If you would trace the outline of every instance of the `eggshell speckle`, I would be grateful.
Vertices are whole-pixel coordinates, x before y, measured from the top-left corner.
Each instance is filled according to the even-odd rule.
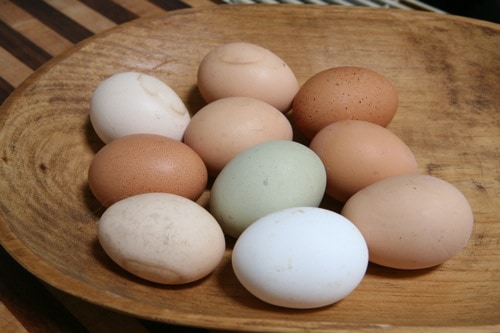
[[[258,143],[274,140],[292,140],[293,136],[292,127],[285,115],[271,105],[256,99],[245,97],[228,97],[213,102],[205,106],[194,115],[186,130],[184,137],[184,142],[196,151],[204,161],[211,175],[216,176],[224,166],[240,152]]]
[[[197,78],[199,90],[205,101],[209,103],[217,99],[234,96],[240,96],[249,97],[261,100],[284,112],[289,111],[293,99],[299,87],[298,81],[290,67],[279,57],[271,51],[261,46],[244,42],[235,42],[220,45],[209,52],[202,60],[199,66]]]
[[[396,89],[388,79],[381,74],[370,69],[360,67],[346,66],[330,68],[318,73],[310,78],[301,86],[294,99],[291,117],[298,130],[308,138],[312,138],[319,130],[333,122],[348,119],[368,121],[385,127],[390,123],[396,113],[398,105],[398,95]]]
[[[330,124],[317,133],[310,144],[310,148],[318,155],[325,165],[328,179],[326,193],[336,200],[344,202],[356,192],[377,181],[393,176],[405,174],[416,174],[418,170],[418,164],[410,148],[398,137],[386,128],[369,122],[357,120],[344,120]]]
[[[180,141],[190,119],[190,115],[184,103],[171,87],[162,81],[152,76],[135,72],[125,72],[113,75],[100,83],[93,93],[90,102],[90,120],[97,135],[106,143],[122,136],[140,133],[147,133],[167,136]]]
[[[264,301],[279,306],[293,308],[315,308],[332,304],[346,297],[358,286],[364,276],[368,263],[368,251],[366,243],[356,226],[340,215],[328,210],[312,207],[295,207],[272,213],[261,218],[247,228],[237,240],[233,250],[232,259],[233,270],[241,284],[254,295]]]
[[[118,264],[127,271],[140,277],[155,282],[165,284],[183,284],[198,280],[208,275],[216,268],[223,256],[225,249],[225,241],[223,233],[215,219],[202,207],[186,198],[171,194],[163,193],[147,193],[127,198],[114,204],[105,211],[98,224],[98,239],[105,252]]]
[[[459,253],[465,246],[472,232],[473,224],[473,215],[472,210],[465,196],[453,185],[441,179],[427,175],[403,175],[382,180],[358,192],[347,201],[342,211],[342,215],[352,221],[359,229],[365,238],[369,248],[370,261],[385,266],[402,269],[418,269],[431,267],[442,263]]]
[[[115,202],[130,196],[150,192],[163,192],[176,194],[195,201],[204,192],[208,179],[207,170],[202,160],[195,151],[182,142],[163,136],[151,134],[135,134],[119,138],[104,146],[94,157],[89,167],[88,174],[88,183],[93,194],[107,208]]]

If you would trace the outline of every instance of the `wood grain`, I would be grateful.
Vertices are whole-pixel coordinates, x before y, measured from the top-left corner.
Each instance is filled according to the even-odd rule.
[[[430,331],[434,330],[492,332],[500,329],[500,283],[499,167],[500,118],[498,113],[500,28],[494,24],[450,16],[378,9],[336,7],[251,5],[247,6],[223,6],[184,10],[149,19],[140,19],[113,29],[82,43],[46,64],[18,88],[2,106],[0,114],[0,142],[2,150],[0,178],[10,180],[0,183],[0,241],[9,253],[29,270],[51,285],[90,302],[144,318],[170,323],[225,329],[275,332],[348,330],[371,331]],[[195,83],[197,65],[206,52],[221,42],[245,40],[270,48],[288,63],[302,82],[321,69],[345,64],[369,67],[385,74],[398,88],[400,99],[398,114],[389,127],[414,150],[422,172],[438,176],[456,185],[469,199],[475,213],[475,230],[464,252],[439,267],[420,271],[399,271],[371,265],[365,278],[357,290],[343,301],[324,309],[301,311],[281,309],[264,304],[251,296],[236,281],[229,264],[230,246],[220,267],[208,278],[188,286],[172,287],[150,284],[123,272],[106,257],[95,238],[95,224],[102,209],[89,192],[86,182],[86,169],[93,155],[102,145],[93,132],[88,122],[88,100],[97,82],[116,72],[134,70],[158,76],[174,87],[193,113],[203,105]]]

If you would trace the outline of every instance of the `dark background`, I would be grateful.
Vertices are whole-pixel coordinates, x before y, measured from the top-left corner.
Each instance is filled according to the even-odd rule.
[[[463,16],[500,23],[500,0],[423,0],[423,2],[443,10],[451,14]]]

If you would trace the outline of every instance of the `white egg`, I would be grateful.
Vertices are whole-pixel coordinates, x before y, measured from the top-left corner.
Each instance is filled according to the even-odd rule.
[[[235,244],[232,255],[232,262],[234,273],[243,286],[256,297],[270,304],[290,308],[316,308],[332,304],[346,297],[357,287],[364,277],[368,263],[368,250],[365,240],[355,225],[339,214],[325,209],[313,207],[299,207],[286,209],[264,216],[248,227],[239,237]]]
[[[225,241],[223,233],[216,220],[203,207],[188,199],[177,195],[165,193],[146,193],[126,198],[117,202],[108,208],[101,217],[98,226],[98,239],[101,245],[110,258],[127,271],[142,278],[155,282],[165,284],[184,284],[203,278],[212,272],[217,266],[223,257],[225,249]]]
[[[93,92],[90,103],[90,119],[93,127],[100,139],[106,143],[125,135],[143,133],[163,135],[177,140],[181,140],[191,117],[186,107],[181,99],[172,88],[162,81],[152,76],[134,72],[126,72],[113,75],[100,83]]]

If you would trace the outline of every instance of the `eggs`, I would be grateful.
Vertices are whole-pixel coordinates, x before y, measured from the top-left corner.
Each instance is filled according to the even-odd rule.
[[[360,190],[377,181],[393,176],[405,174],[416,174],[418,170],[418,164],[410,148],[398,137],[386,128],[370,122],[355,120],[344,120],[330,124],[319,131],[314,137],[309,146],[322,160],[327,170],[327,186],[326,193],[336,200],[344,202],[351,196]]]
[[[167,84],[155,77],[141,73],[133,72],[124,72],[115,74],[102,81],[96,88],[92,95],[90,102],[90,118],[92,126],[99,137],[106,143],[125,135],[141,133],[147,133],[167,136],[180,141],[190,119],[190,115],[182,100]]]
[[[207,103],[221,98],[235,96],[249,97],[261,100],[284,112],[289,111],[293,99],[299,87],[298,81],[290,67],[279,57],[271,51],[261,46],[245,42],[234,42],[220,45],[207,53],[199,65],[197,77],[198,87],[201,94]]]
[[[441,179],[427,175],[404,175],[393,177],[380,181],[361,190],[349,199],[342,210],[342,214],[357,226],[365,238],[369,248],[371,262],[386,266],[401,269],[421,269],[438,265],[450,259],[463,249],[472,233],[473,221],[473,215],[472,210],[466,198],[455,186]]]
[[[245,230],[237,240],[233,250],[232,263],[234,271],[238,279],[247,290],[260,299],[268,303],[283,307],[304,309],[321,307],[335,303],[349,295],[359,284],[364,276],[368,263],[368,250],[364,238],[356,227],[350,221],[338,214],[328,210],[312,207],[295,207],[274,212],[259,219]]]
[[[331,123],[341,120],[349,119],[369,121],[382,126],[388,125],[395,115],[398,107],[398,97],[396,89],[388,79],[381,74],[367,68],[351,66],[341,66],[327,69],[316,74],[307,80],[296,94],[293,103],[292,119],[300,132],[308,138],[312,138],[318,131]]]
[[[89,167],[88,174],[88,183],[93,194],[103,205],[107,207],[120,200],[138,194],[150,192],[163,192],[176,194],[195,201],[205,190],[208,178],[207,170],[202,160],[190,147],[183,143],[167,137],[153,134],[132,134],[114,140],[102,148],[94,157]]]
[[[222,231],[216,220],[202,207],[192,201],[177,195],[165,193],[146,193],[124,199],[114,204],[107,209],[99,220],[97,233],[99,242],[107,254],[120,266],[131,273],[147,280],[164,284],[184,284],[198,280],[209,274],[216,268],[223,256],[225,249],[225,239]]]
[[[318,206],[323,198],[326,185],[326,174],[323,164],[317,155],[306,146],[292,141],[282,140],[275,140],[258,144],[240,153],[225,166],[215,180],[212,186],[209,207],[210,212],[216,217],[225,233],[236,238],[251,224],[260,217],[281,209],[298,206]]]
[[[325,69],[313,76],[300,87],[291,69],[279,56],[260,46],[250,43],[236,42],[221,45],[208,52],[200,62],[197,74],[197,88],[207,104],[191,116],[174,90],[157,78],[134,72],[116,74],[99,84],[90,101],[90,119],[97,134],[106,144],[89,164],[88,179],[90,190],[106,209],[97,226],[97,237],[104,251],[122,268],[143,279],[164,284],[185,284],[201,279],[216,270],[225,252],[225,236],[236,238],[230,261],[240,285],[262,301],[281,307],[304,309],[323,307],[339,301],[354,291],[363,279],[369,261],[396,269],[420,269],[439,265],[463,250],[472,232],[473,218],[472,210],[463,194],[451,184],[434,177],[418,174],[417,161],[410,148],[386,127],[398,111],[397,90],[385,76],[367,68],[348,66]],[[326,195],[344,203],[340,215],[321,206]],[[210,193],[202,206],[196,202],[207,189]],[[299,132],[306,137],[307,144],[293,141]]]
[[[184,134],[184,142],[196,151],[204,161],[211,175],[216,176],[228,162],[245,149],[262,142],[274,140],[292,140],[293,136],[292,126],[284,114],[271,105],[257,99],[246,97],[226,97],[210,103],[198,111],[191,120]]]

